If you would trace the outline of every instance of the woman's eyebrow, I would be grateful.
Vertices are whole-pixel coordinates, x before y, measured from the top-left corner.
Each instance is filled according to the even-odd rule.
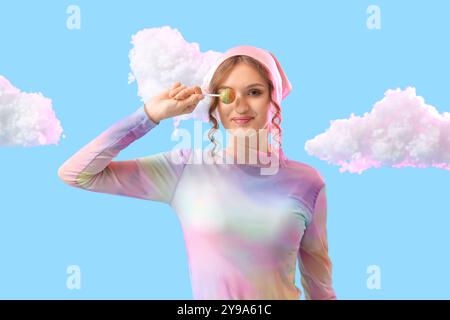
[[[245,88],[248,88],[256,86],[260,86],[264,87],[264,85],[260,83],[254,83],[249,85]],[[218,89],[225,88],[230,88],[230,87],[226,85],[221,85],[223,86],[218,87]]]

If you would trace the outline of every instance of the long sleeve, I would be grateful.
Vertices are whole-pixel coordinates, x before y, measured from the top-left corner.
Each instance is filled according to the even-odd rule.
[[[159,124],[154,122],[150,119],[142,106],[133,113],[113,125],[78,151],[62,164],[58,171],[60,179],[71,186],[91,191],[119,195],[163,202],[170,204],[177,183],[186,163],[187,151],[183,149],[169,151],[125,161],[111,161],[122,150],[134,141],[140,138]]]
[[[301,282],[305,292],[305,298],[308,300],[337,300],[336,296],[332,286],[332,263],[328,254],[327,227],[326,229],[327,211],[326,186],[324,185],[320,190],[317,196],[311,221],[307,226],[301,242],[298,255],[298,259],[301,275]]]

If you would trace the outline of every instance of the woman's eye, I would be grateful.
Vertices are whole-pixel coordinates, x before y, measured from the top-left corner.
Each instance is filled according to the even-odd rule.
[[[253,92],[257,94],[255,95],[260,95],[261,94],[260,90],[255,90],[257,89],[253,90],[250,90],[250,92]]]

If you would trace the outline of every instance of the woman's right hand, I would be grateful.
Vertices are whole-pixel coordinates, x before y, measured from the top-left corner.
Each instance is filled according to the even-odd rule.
[[[195,108],[200,100],[204,98],[200,86],[187,87],[178,82],[172,84],[172,88],[164,91],[150,99],[150,101],[146,102],[144,107],[147,114],[153,122],[158,123],[164,119],[184,114],[191,113]]]

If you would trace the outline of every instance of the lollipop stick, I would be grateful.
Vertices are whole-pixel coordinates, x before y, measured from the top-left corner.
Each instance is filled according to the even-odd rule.
[[[215,96],[220,97],[220,94],[213,94],[205,93],[202,95],[211,96]]]
[[[204,95],[214,97],[220,97],[220,99],[223,103],[228,104],[232,103],[235,100],[236,96],[235,92],[234,90],[230,88],[225,88],[220,94],[204,93]]]

